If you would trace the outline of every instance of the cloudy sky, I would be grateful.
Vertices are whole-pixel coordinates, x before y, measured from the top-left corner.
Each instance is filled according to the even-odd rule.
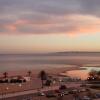
[[[0,0],[0,53],[25,53],[46,52],[65,51],[100,51],[100,0]]]

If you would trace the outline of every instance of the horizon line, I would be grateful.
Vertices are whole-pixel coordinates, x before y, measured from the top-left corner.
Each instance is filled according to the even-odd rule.
[[[50,54],[63,53],[100,53],[100,51],[58,51],[56,52],[47,52],[43,53],[45,52],[41,52],[29,53],[0,53],[0,55],[7,55],[5,54],[12,55],[18,55],[23,54],[21,55],[28,54],[38,55],[45,54]]]

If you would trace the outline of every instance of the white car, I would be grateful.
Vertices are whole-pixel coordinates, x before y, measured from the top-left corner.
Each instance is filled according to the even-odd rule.
[[[84,96],[82,100],[92,100],[90,97],[86,96]]]
[[[86,92],[86,88],[85,90],[84,88],[79,91],[81,92]]]
[[[40,96],[45,96],[45,93],[42,92],[38,92],[37,95]]]
[[[67,91],[63,91],[62,94],[64,95],[68,95],[70,93]]]

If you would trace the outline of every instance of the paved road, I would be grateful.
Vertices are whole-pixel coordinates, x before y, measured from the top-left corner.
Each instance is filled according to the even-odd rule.
[[[9,98],[19,96],[31,94],[37,93],[38,92],[37,88],[36,90],[30,90],[21,92],[9,93],[0,95],[0,99],[5,98]],[[59,86],[53,86],[49,87],[46,87],[40,90],[43,91],[47,91],[54,90],[59,88]],[[80,85],[81,84],[69,83],[71,84],[66,84],[67,87],[79,87]]]
[[[4,99],[2,100],[75,100],[75,96],[72,94],[64,95],[62,98],[60,97],[56,94],[58,96],[50,98],[49,98],[45,96],[38,96],[34,94],[27,94],[29,95],[24,95],[10,98]],[[84,98],[82,97],[88,94],[89,93],[85,92],[82,92],[78,94],[79,98]]]

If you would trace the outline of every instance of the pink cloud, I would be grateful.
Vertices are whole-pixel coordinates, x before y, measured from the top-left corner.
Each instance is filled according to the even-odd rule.
[[[12,23],[6,25],[6,23],[3,27],[9,31],[15,33],[30,34],[28,33],[35,34],[66,34],[74,36],[74,35],[83,34],[93,34],[99,32],[100,32],[100,18],[88,15],[81,15],[77,14],[73,14],[71,15],[67,15],[60,17],[56,17],[58,18],[53,17],[53,18],[49,20],[50,19],[45,20],[47,19],[42,20],[44,19],[37,21],[39,20],[33,21],[35,20],[31,21],[33,20],[20,19]]]
[[[10,31],[14,31],[13,32],[17,30],[16,26],[11,24],[12,25],[6,25],[5,28]]]

